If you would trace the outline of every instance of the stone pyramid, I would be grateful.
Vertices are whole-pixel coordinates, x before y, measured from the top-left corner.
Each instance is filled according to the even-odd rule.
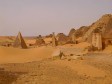
[[[91,25],[89,26],[89,30],[83,35],[83,39],[89,41],[87,42],[91,42],[92,33],[95,29],[99,28],[102,33],[102,38],[112,38],[111,35],[112,37],[112,14],[106,14],[104,15],[98,20]]]
[[[45,42],[42,38],[37,38],[35,44],[35,45],[40,46],[46,43]]]
[[[20,47],[24,49],[28,48],[27,47],[27,46],[23,38],[21,33],[19,32],[15,40],[13,47]]]

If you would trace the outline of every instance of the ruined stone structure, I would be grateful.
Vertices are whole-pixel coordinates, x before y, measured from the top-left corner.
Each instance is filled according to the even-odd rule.
[[[107,45],[112,45],[112,38],[104,38],[102,39],[103,45],[103,49],[107,47],[109,46]]]
[[[76,32],[75,28],[72,28],[69,33],[68,35],[70,39],[75,32]]]
[[[72,42],[76,44],[76,39],[75,32],[72,36]]]
[[[106,48],[107,47],[109,46],[107,45],[112,45],[112,38],[109,37],[111,36],[105,37],[102,36],[102,32],[101,32],[97,29],[95,29],[92,34],[92,41],[91,41],[93,49],[96,50],[101,50]]]
[[[27,46],[20,32],[19,32],[17,36],[13,45],[13,47],[20,47],[24,49],[28,48],[27,47]]]
[[[45,41],[40,37],[41,38],[37,38],[35,44],[36,46],[40,46],[45,45]]]
[[[70,38],[63,33],[58,33],[56,37],[57,40],[59,45],[63,45],[67,43],[68,41],[69,43]]]
[[[55,33],[53,31],[52,40],[52,46],[55,47],[58,45],[57,39],[55,37]]]
[[[92,34],[92,45],[95,50],[102,50],[102,39],[101,32],[97,31],[99,30],[94,30],[94,32]]]
[[[111,35],[112,37],[112,14],[108,14],[104,15],[98,20],[89,26],[88,25],[89,28],[83,36],[83,40],[86,41],[91,42],[91,39],[93,31],[98,28],[100,29],[101,32],[102,30],[102,38],[108,38],[106,39],[111,38],[112,38]]]

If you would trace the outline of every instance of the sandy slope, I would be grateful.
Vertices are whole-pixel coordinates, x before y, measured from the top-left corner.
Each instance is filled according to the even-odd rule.
[[[51,47],[40,47],[36,48],[26,49],[15,48],[9,47],[10,48],[6,47],[0,47],[0,63],[16,63],[25,62],[34,61],[38,61],[40,59],[47,58],[51,57],[52,51],[53,53],[53,48]]]
[[[55,48],[48,46],[47,47],[45,46],[34,48],[24,49],[9,47],[4,47],[0,46],[0,64],[3,63],[19,63],[23,62],[38,61],[40,59],[48,58],[51,57],[52,54],[55,49]],[[81,48],[83,49],[84,47],[88,46],[88,43],[83,43],[76,45],[71,45],[73,46],[69,45],[66,45],[61,48],[76,48],[77,50]]]

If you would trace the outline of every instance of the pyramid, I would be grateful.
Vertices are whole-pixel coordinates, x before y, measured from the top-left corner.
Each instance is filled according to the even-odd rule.
[[[71,37],[72,37],[72,34],[76,32],[76,31],[73,27],[70,31],[68,36]]]
[[[69,38],[63,33],[58,33],[56,37],[58,41],[58,42],[63,44],[64,42],[64,44],[68,42]]]
[[[46,43],[45,42],[42,38],[37,38],[35,44],[36,45],[40,46]]]
[[[27,47],[27,46],[23,38],[21,33],[19,32],[15,40],[13,47],[20,47],[24,49],[28,48]]]
[[[89,26],[89,30],[83,35],[83,39],[86,41],[91,42],[92,33],[95,29],[99,28],[102,33],[102,38],[112,38],[111,35],[112,37],[112,14],[106,14],[104,15],[98,20]]]

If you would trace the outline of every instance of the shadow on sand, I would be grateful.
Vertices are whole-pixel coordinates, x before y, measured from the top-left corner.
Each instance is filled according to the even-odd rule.
[[[15,81],[16,81],[19,75],[25,74],[25,71],[24,73],[22,72],[13,72],[5,71],[4,68],[0,68],[0,84],[11,84]]]

